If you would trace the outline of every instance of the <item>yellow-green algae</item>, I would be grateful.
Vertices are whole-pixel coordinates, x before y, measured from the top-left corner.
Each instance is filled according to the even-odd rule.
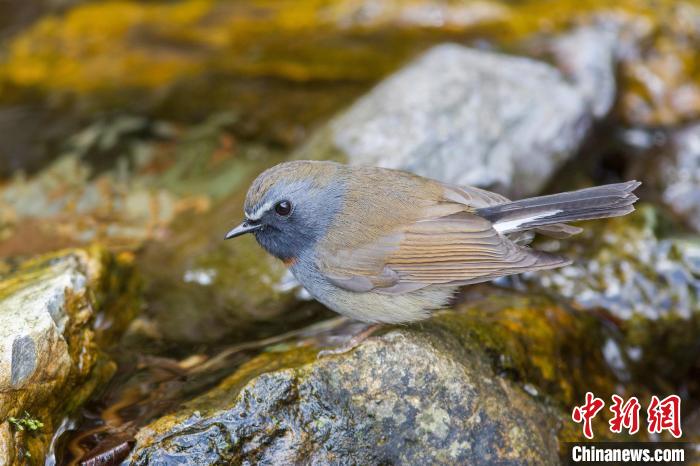
[[[25,458],[43,458],[47,452],[54,430],[65,415],[72,413],[86,401],[96,389],[108,381],[116,369],[115,364],[109,360],[103,351],[104,346],[113,343],[139,309],[140,287],[132,266],[133,258],[128,254],[112,255],[98,245],[87,249],[65,250],[37,257],[23,262],[8,275],[2,276],[0,282],[0,302],[50,273],[52,263],[68,256],[77,257],[87,279],[84,291],[75,294],[66,289],[65,304],[65,314],[70,317],[63,335],[71,362],[67,371],[58,371],[50,381],[23,389],[0,393],[0,420],[6,421],[10,417],[21,417],[26,410],[45,425],[43,429],[31,432],[14,428],[4,429],[0,421],[0,445],[6,443],[3,460],[10,464],[24,464]],[[98,313],[104,319],[99,327],[94,326]]]
[[[532,0],[517,2],[395,0],[383,3],[378,11],[368,12],[361,0],[315,0],[293,1],[248,0],[235,3],[211,0],[146,3],[120,0],[81,4],[62,14],[45,17],[10,41],[6,57],[0,63],[0,100],[15,101],[22,90],[95,96],[97,101],[135,88],[156,89],[198,77],[202,72],[235,76],[273,76],[298,81],[323,80],[376,80],[431,43],[452,39],[483,37],[510,49],[533,35],[556,33],[570,27],[610,18],[630,25],[628,35],[639,35],[641,53],[622,57],[620,111],[630,122],[648,124],[673,124],[700,114],[700,73],[695,52],[700,38],[694,22],[700,13],[692,2],[625,0],[613,4],[604,0]],[[428,11],[441,11],[444,22],[424,22]],[[661,91],[648,76],[653,76],[665,83]]]
[[[611,380],[614,376],[607,368],[601,352],[603,338],[594,316],[565,308],[550,299],[540,295],[524,296],[496,289],[491,291],[494,295],[459,304],[455,312],[444,312],[432,319],[431,323],[445,328],[461,337],[466,345],[478,345],[494,356],[494,363],[500,371],[510,372],[523,382],[531,384],[563,406],[570,406],[579,401],[587,389],[604,395],[612,393]]]

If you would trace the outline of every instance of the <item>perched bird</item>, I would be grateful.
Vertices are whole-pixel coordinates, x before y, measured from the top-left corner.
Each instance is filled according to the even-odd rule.
[[[358,167],[323,161],[293,161],[277,165],[260,174],[248,191],[245,203],[245,220],[226,235],[226,240],[251,232],[263,248],[289,266],[294,275],[315,299],[336,312],[361,321],[375,323],[404,323],[427,318],[431,311],[445,307],[459,286],[488,281],[502,276],[565,266],[571,262],[565,258],[526,247],[535,232],[559,239],[581,232],[580,228],[567,225],[568,222],[624,215],[633,211],[637,197],[632,193],[641,183],[633,181],[514,201],[498,194],[474,187],[459,187],[396,170],[368,167]]]

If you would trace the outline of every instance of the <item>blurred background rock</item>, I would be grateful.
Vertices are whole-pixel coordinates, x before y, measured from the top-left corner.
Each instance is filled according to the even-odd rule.
[[[38,2],[0,2],[0,355],[0,464],[55,463],[114,457],[144,464],[178,458],[202,464],[252,461],[385,463],[479,461],[557,462],[561,442],[581,438],[569,415],[586,391],[641,397],[677,393],[682,396],[686,439],[698,435],[700,356],[700,8],[692,1],[406,0],[252,0],[100,1],[49,0]],[[353,353],[316,362],[315,353],[349,332],[290,283],[283,267],[261,251],[250,238],[224,244],[221,236],[239,219],[246,186],[262,169],[289,158],[328,159],[406,169],[449,182],[477,185],[518,197],[636,178],[643,181],[640,210],[628,218],[592,223],[584,234],[565,242],[541,241],[538,247],[564,252],[577,261],[571,267],[467,289],[453,309],[424,324],[388,330]],[[370,454],[347,439],[363,431],[369,445],[384,445]],[[25,414],[44,423],[39,432],[16,428]],[[58,359],[36,358],[45,344]],[[360,382],[348,388],[328,375]],[[486,383],[469,383],[483,378],[501,387],[494,393]],[[469,386],[460,396],[449,388],[455,384]],[[394,386],[397,376],[410,380],[404,388]],[[472,415],[485,421],[480,425],[463,422]],[[412,400],[440,399],[439,406]],[[490,402],[510,407],[497,413]]]

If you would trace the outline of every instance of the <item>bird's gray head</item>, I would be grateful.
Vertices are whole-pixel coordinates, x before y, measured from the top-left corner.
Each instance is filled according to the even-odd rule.
[[[343,199],[344,183],[338,173],[340,165],[330,162],[295,161],[280,164],[265,171],[255,180],[248,191],[245,203],[245,220],[226,235],[226,240],[247,233],[253,233],[261,246],[274,256],[286,261],[294,260],[324,237],[331,222],[339,211]]]

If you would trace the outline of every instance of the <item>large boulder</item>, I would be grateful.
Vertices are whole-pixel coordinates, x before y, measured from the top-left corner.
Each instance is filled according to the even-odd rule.
[[[434,48],[385,80],[323,128],[294,155],[298,158],[315,159],[336,158],[355,164],[399,168],[454,184],[492,187],[515,196],[534,194],[540,190],[557,168],[575,153],[593,120],[593,111],[583,92],[565,80],[558,70],[545,63],[530,59],[477,50],[446,43]]]
[[[97,388],[111,377],[116,367],[101,350],[115,341],[139,308],[139,285],[132,272],[130,255],[114,256],[97,247],[89,250],[69,250],[33,259],[16,266],[4,262],[0,278],[0,426],[0,465],[24,464],[26,458],[43,458],[47,453],[53,433],[63,418],[82,404]]]
[[[233,388],[241,376],[229,380],[208,397],[230,398],[231,403],[222,410],[213,412],[191,409],[182,424],[151,437],[147,429],[141,438],[146,444],[133,455],[135,464],[206,464],[260,462],[267,464],[371,464],[428,462],[432,463],[507,464],[557,464],[556,420],[521,389],[501,380],[477,358],[454,361],[453,356],[462,350],[454,339],[439,340],[397,332],[369,342],[347,356],[328,358],[296,367],[273,370],[249,381],[236,396]],[[167,418],[149,428],[157,431],[171,421]]]
[[[384,334],[370,337],[354,350],[340,355],[317,357],[318,350],[331,339],[324,332],[310,339],[293,340],[272,347],[247,363],[213,389],[185,403],[176,410],[141,429],[135,450],[129,460],[134,464],[423,464],[558,464],[560,442],[576,439],[581,435],[566,422],[570,406],[579,401],[584,387],[604,396],[612,391],[615,379],[601,355],[601,336],[590,314],[575,315],[545,297],[520,296],[484,287],[468,302],[418,325],[389,328]]]

